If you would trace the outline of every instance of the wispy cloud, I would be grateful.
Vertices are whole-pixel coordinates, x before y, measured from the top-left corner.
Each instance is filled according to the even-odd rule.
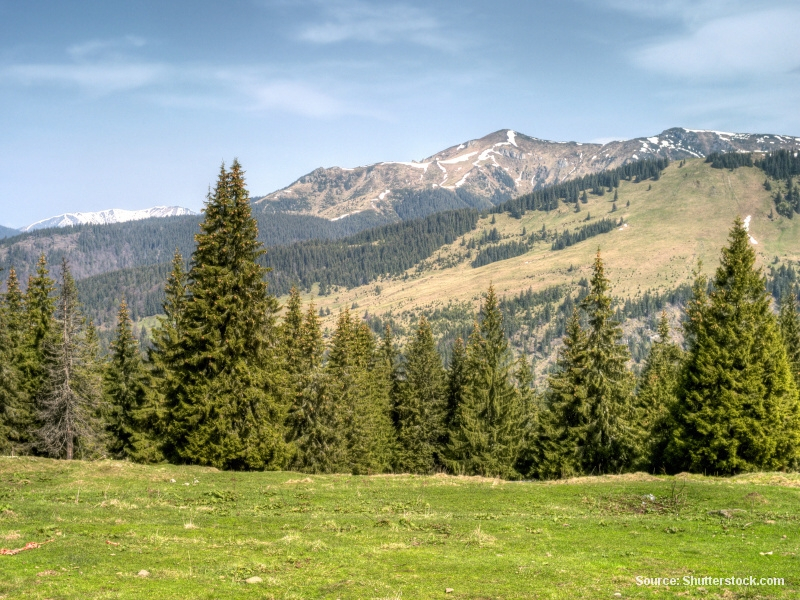
[[[786,74],[800,67],[800,9],[787,8],[738,15],[714,19],[696,28],[667,40],[649,45],[635,54],[634,61],[642,68],[674,76],[708,80],[723,80]]]
[[[441,22],[427,11],[408,4],[398,3],[369,4],[359,0],[337,0],[339,1],[311,2],[320,9],[320,19],[301,28],[298,38],[303,41],[319,44],[330,44],[350,41],[367,42],[376,44],[405,43],[419,45],[442,50],[454,50],[462,45],[453,35],[447,33]]]
[[[370,111],[359,109],[358,104],[341,100],[318,79],[304,80],[302,75],[286,72],[279,67],[264,66],[248,67],[232,65],[177,64],[166,62],[152,62],[120,54],[144,46],[142,38],[129,37],[119,40],[96,40],[70,46],[66,51],[67,58],[61,62],[0,64],[0,85],[10,86],[71,89],[94,98],[123,93],[137,93],[140,98],[164,105],[222,110],[259,112],[278,111],[316,118],[328,118],[348,114],[370,115]]]
[[[143,47],[146,43],[146,39],[136,36],[128,35],[120,38],[97,40],[91,40],[70,46],[67,51],[70,56],[75,59],[81,59],[93,57],[100,55],[108,58],[110,53],[119,53],[124,51]]]

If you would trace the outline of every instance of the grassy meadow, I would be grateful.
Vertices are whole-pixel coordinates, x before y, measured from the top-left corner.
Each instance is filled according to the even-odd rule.
[[[408,598],[516,599],[521,598],[797,598],[800,594],[800,474],[751,474],[726,479],[697,476],[655,477],[644,474],[582,478],[560,482],[511,482],[473,477],[309,475],[285,472],[260,473],[222,472],[203,467],[145,466],[116,461],[87,462],[0,457],[0,548],[19,548],[30,542],[50,542],[15,555],[0,555],[0,598]],[[730,585],[687,587],[639,586],[635,577],[784,577],[783,587],[749,587]]]

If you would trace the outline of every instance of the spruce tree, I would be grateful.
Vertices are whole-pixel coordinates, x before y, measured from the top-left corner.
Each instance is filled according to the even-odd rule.
[[[175,455],[175,448],[170,448],[165,434],[171,420],[171,415],[166,411],[165,402],[167,397],[175,397],[181,382],[179,375],[183,364],[181,344],[183,333],[183,323],[186,304],[186,277],[182,255],[176,248],[173,258],[172,268],[165,285],[165,299],[162,306],[163,316],[159,316],[157,325],[152,332],[152,345],[148,352],[147,373],[149,384],[146,388],[146,394],[142,405],[133,412],[136,425],[133,434],[133,460],[146,463],[159,462],[165,459],[165,450],[170,454]]]
[[[108,413],[106,423],[109,434],[109,451],[114,458],[136,459],[138,455],[136,445],[136,434],[139,430],[137,415],[144,406],[146,401],[147,380],[137,341],[133,334],[127,302],[123,299],[120,305],[116,333],[110,345],[110,359],[105,369],[103,380]]]
[[[537,438],[531,445],[531,474],[542,479],[548,479],[573,476],[582,473],[581,451],[584,445],[589,422],[590,406],[587,387],[588,358],[587,351],[587,335],[581,327],[578,309],[576,307],[567,322],[563,345],[559,351],[555,371],[549,376],[546,397],[546,410],[542,413]]]
[[[779,317],[778,317],[781,335],[786,349],[787,357],[795,382],[795,386],[800,390],[800,312],[798,312],[798,307],[797,298],[795,290],[791,289],[786,292],[781,300],[780,307]]]
[[[26,432],[30,427],[32,420],[32,406],[23,389],[21,376],[22,346],[25,333],[24,311],[23,300],[13,266],[9,271],[5,293],[0,304],[0,453],[17,454],[25,451]]]
[[[319,319],[312,303],[304,316],[299,313],[300,321],[293,329],[297,334],[295,355],[296,367],[290,367],[292,402],[288,417],[289,438],[293,444],[294,456],[291,463],[292,468],[309,472],[330,472],[335,470],[335,460],[338,450],[333,411],[322,365],[323,346],[322,335]],[[284,324],[284,337],[290,330],[285,325],[296,320],[287,318]],[[290,314],[295,311],[290,302]]]
[[[632,395],[635,382],[634,377],[627,367],[630,356],[627,346],[622,341],[622,331],[619,323],[613,319],[612,299],[609,294],[610,284],[604,273],[604,266],[598,250],[595,260],[589,294],[581,301],[581,307],[587,316],[586,359],[585,385],[588,403],[587,408],[585,434],[581,441],[579,453],[582,470],[587,473],[611,473],[630,468],[638,458],[637,442],[641,439],[632,410]]]
[[[519,394],[512,381],[512,356],[502,325],[502,316],[494,289],[490,286],[482,311],[480,323],[475,326],[467,347],[465,364],[467,373],[467,379],[462,402],[458,409],[455,428],[451,431],[447,464],[450,469],[460,473],[513,478],[519,475],[514,469],[522,442],[523,433],[521,428],[522,412]]]
[[[44,343],[54,326],[53,316],[55,308],[55,301],[53,296],[55,289],[55,283],[50,277],[45,256],[42,254],[38,261],[35,274],[30,276],[24,299],[25,309],[24,321],[27,325],[22,360],[23,379],[26,393],[31,399],[36,397],[45,377],[45,360]]]
[[[424,474],[433,472],[437,465],[441,464],[441,443],[445,435],[445,424],[447,396],[446,375],[429,324],[423,315],[419,320],[416,332],[406,349],[397,407],[398,450],[396,464],[398,471]]]
[[[723,249],[710,294],[706,295],[704,278],[698,277],[694,287],[694,297],[687,309],[686,336],[688,348],[681,388],[673,416],[675,422],[665,454],[669,469],[716,474],[730,474],[746,471],[794,468],[797,462],[800,428],[797,391],[760,269],[755,268],[756,256],[741,218],[737,218],[729,235],[729,245]]]
[[[169,389],[165,402],[170,414],[166,433],[170,460],[203,464],[230,469],[277,469],[286,464],[285,419],[287,408],[284,379],[277,353],[275,318],[278,306],[274,297],[268,294],[264,268],[257,261],[264,251],[257,238],[257,226],[252,214],[243,171],[237,160],[228,172],[222,167],[213,195],[209,194],[188,277],[187,296],[178,351],[183,364],[177,372],[179,385]]]
[[[651,347],[640,380],[636,403],[639,424],[645,434],[642,457],[646,462],[643,466],[647,465],[657,470],[663,466],[663,449],[669,438],[670,415],[676,404],[683,353],[680,347],[671,341],[669,324],[666,312],[662,312],[658,327],[658,339]]]
[[[45,356],[45,377],[38,400],[40,408],[36,447],[41,452],[50,456],[70,460],[75,457],[76,452],[83,457],[95,456],[102,452],[101,386],[96,359],[96,339],[92,328],[88,326],[81,313],[75,285],[67,261],[63,259],[61,269],[61,284],[56,304],[55,325],[43,341]]]
[[[447,438],[449,441],[449,432],[455,428],[455,421],[458,409],[463,402],[463,396],[466,383],[466,357],[464,344],[462,338],[458,337],[454,342],[452,348],[449,368],[447,372],[447,404],[445,418],[445,426],[447,434]]]
[[[522,436],[521,448],[514,470],[523,475],[530,475],[536,460],[536,456],[533,447],[537,440],[539,428],[540,404],[534,385],[534,372],[530,364],[524,355],[520,355],[516,363],[514,377],[520,396],[522,418],[521,422]]]
[[[335,455],[330,461],[338,471],[349,471],[355,474],[381,473],[389,470],[395,447],[389,395],[390,382],[382,360],[376,351],[374,339],[368,327],[359,323],[346,308],[340,315],[326,366],[327,384],[333,416],[330,420],[338,440],[331,446],[331,453]]]

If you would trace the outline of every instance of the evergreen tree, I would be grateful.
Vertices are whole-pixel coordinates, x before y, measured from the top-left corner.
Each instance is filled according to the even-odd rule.
[[[169,425],[171,415],[165,410],[165,397],[174,397],[181,382],[179,375],[183,362],[180,345],[183,334],[183,322],[186,305],[186,277],[182,255],[176,248],[173,258],[171,271],[165,286],[165,298],[162,308],[163,316],[158,317],[158,323],[152,332],[152,345],[148,352],[147,373],[148,384],[145,389],[146,393],[143,403],[133,414],[136,424],[133,433],[133,448],[132,459],[138,462],[150,463],[164,461],[165,432]]]
[[[458,337],[454,342],[452,348],[449,368],[447,372],[447,403],[445,419],[445,427],[449,437],[449,432],[455,428],[455,422],[458,408],[463,402],[464,389],[466,385],[466,357],[464,344],[462,338]]]
[[[36,397],[45,377],[45,360],[44,343],[54,326],[53,316],[55,308],[55,301],[53,295],[55,288],[54,281],[50,278],[44,253],[38,260],[35,274],[29,278],[24,300],[25,308],[24,320],[27,325],[22,361],[23,379],[27,395],[32,398]]]
[[[790,288],[781,299],[779,317],[778,317],[781,335],[786,349],[787,357],[795,382],[795,386],[800,390],[800,314],[798,310],[797,296],[794,290]]]
[[[416,333],[406,349],[402,381],[400,385],[397,409],[398,451],[396,464],[399,471],[424,474],[432,472],[441,461],[441,444],[445,436],[445,422],[447,398],[446,374],[436,347],[431,329],[423,315],[419,320]]]
[[[637,398],[638,421],[646,435],[644,440],[643,457],[649,465],[657,469],[663,466],[662,454],[669,435],[670,415],[676,404],[683,352],[678,345],[671,341],[669,325],[666,312],[662,312],[658,327],[659,339],[652,345],[641,376]]]
[[[726,474],[756,470],[771,470],[796,467],[800,431],[797,391],[760,269],[755,269],[755,252],[751,247],[742,220],[737,218],[729,236],[729,246],[722,249],[722,257],[714,278],[712,292],[706,296],[704,279],[699,276],[694,287],[694,298],[687,308],[686,335],[688,348],[681,388],[673,415],[675,422],[666,451],[668,466],[673,470]]]
[[[0,453],[16,454],[25,451],[26,432],[30,427],[32,420],[32,408],[29,400],[23,390],[20,366],[22,358],[21,354],[25,331],[23,298],[19,288],[15,270],[11,267],[7,281],[7,288],[0,304]]]
[[[559,351],[555,372],[549,376],[546,399],[547,410],[542,414],[537,439],[532,445],[531,474],[543,479],[573,476],[582,473],[581,451],[584,445],[589,422],[590,406],[587,388],[588,357],[587,352],[587,336],[581,327],[578,309],[575,308],[567,323],[562,347]]]
[[[291,464],[296,469],[311,472],[331,472],[335,469],[338,446],[338,434],[335,429],[335,416],[322,365],[323,345],[319,319],[312,303],[298,324],[295,313],[294,303],[290,300],[284,328],[290,323],[297,336],[296,355],[297,366],[290,373],[293,398],[288,417],[289,437],[293,444],[295,454]],[[290,329],[286,328],[283,335],[288,335]]]
[[[539,429],[540,403],[534,385],[534,374],[533,369],[523,354],[517,360],[514,377],[520,396],[522,418],[521,423],[522,436],[521,449],[514,469],[519,473],[525,475],[531,473],[536,460],[534,445],[537,440]]]
[[[126,301],[123,299],[120,305],[116,333],[110,347],[110,359],[106,367],[103,378],[106,401],[109,408],[106,423],[109,434],[109,449],[113,457],[136,459],[138,454],[135,442],[139,426],[137,415],[145,405],[147,384],[145,371],[139,350],[139,344],[133,334],[131,319]]]
[[[475,327],[468,343],[465,362],[467,377],[462,404],[458,407],[455,430],[451,431],[447,463],[450,469],[462,473],[511,478],[518,476],[514,468],[521,446],[523,433],[521,429],[522,412],[519,394],[512,381],[512,356],[502,325],[502,316],[494,289],[490,286],[482,311],[481,321]]]
[[[96,359],[96,335],[81,314],[74,281],[70,273],[67,261],[63,259],[61,269],[61,284],[57,301],[54,328],[44,340],[46,376],[42,386],[39,401],[40,408],[39,419],[41,426],[37,431],[37,449],[44,454],[69,460],[74,458],[76,448],[81,456],[95,456],[102,450],[102,427],[100,419],[101,399],[101,386]]]
[[[366,324],[360,324],[346,309],[340,315],[334,335],[326,369],[329,394],[332,399],[334,415],[331,422],[338,437],[337,444],[331,446],[336,455],[330,462],[335,465],[335,470],[347,470],[355,474],[364,474],[385,472],[390,468],[394,447],[394,432],[390,417],[389,384],[386,369],[381,367],[382,362],[376,352],[373,336]]]
[[[622,341],[622,332],[619,323],[613,319],[613,309],[609,282],[604,273],[604,266],[598,250],[595,260],[589,293],[580,304],[588,319],[586,343],[586,377],[585,381],[588,404],[586,428],[580,450],[580,458],[583,471],[589,473],[610,473],[629,468],[637,458],[636,442],[640,439],[639,430],[635,427],[632,412],[632,394],[634,387],[634,377],[625,364],[631,359],[627,346]]]
[[[209,194],[200,233],[194,236],[197,244],[188,278],[186,306],[181,321],[182,331],[177,350],[183,363],[177,372],[177,386],[167,388],[166,407],[170,414],[166,432],[168,457],[176,461],[205,464],[227,469],[281,469],[287,458],[284,426],[286,413],[285,382],[276,353],[275,315],[278,309],[277,302],[267,291],[264,268],[256,261],[264,252],[257,238],[257,227],[252,215],[241,166],[235,160],[229,172],[222,168],[213,194]]]

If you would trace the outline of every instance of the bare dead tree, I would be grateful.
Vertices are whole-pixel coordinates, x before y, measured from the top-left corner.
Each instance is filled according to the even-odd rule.
[[[45,343],[47,362],[47,376],[39,401],[39,419],[42,426],[37,432],[39,450],[51,456],[73,459],[77,445],[84,452],[94,453],[101,441],[99,414],[101,399],[101,384],[97,362],[96,340],[93,330],[81,314],[76,287],[65,257],[61,266],[61,285],[55,313],[56,326],[51,337]]]

